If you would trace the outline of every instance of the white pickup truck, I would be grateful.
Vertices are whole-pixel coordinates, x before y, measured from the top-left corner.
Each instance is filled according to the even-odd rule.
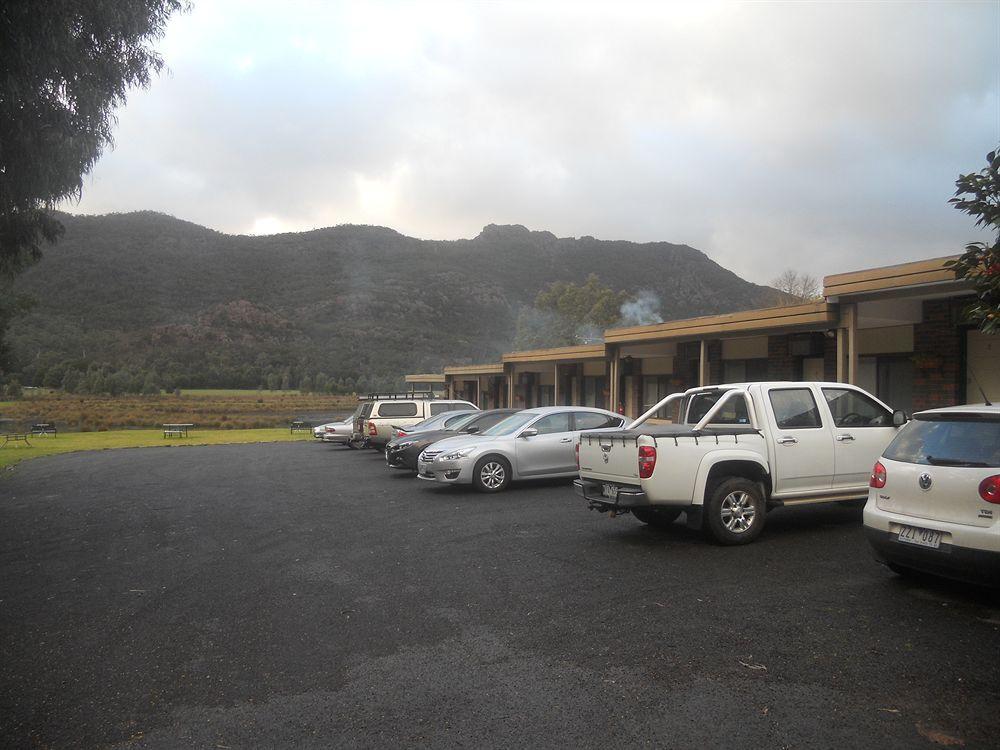
[[[588,500],[590,508],[616,515],[630,512],[640,521],[657,526],[671,524],[685,511],[689,527],[703,529],[711,539],[723,544],[745,544],[756,538],[762,530],[767,512],[771,507],[866,499],[872,467],[907,417],[855,386],[839,383],[799,382],[773,382],[721,385],[697,388],[668,396],[619,433],[582,433],[577,447],[580,476],[575,482],[576,492]]]

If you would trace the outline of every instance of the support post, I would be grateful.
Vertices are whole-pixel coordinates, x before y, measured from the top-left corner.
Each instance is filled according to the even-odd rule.
[[[559,389],[560,384],[559,379],[559,364],[555,362],[554,367],[554,380],[553,401],[553,405],[559,405],[559,398],[560,394]]]
[[[857,312],[856,304],[841,304],[841,326],[837,331],[837,375],[838,381],[857,385],[858,369]]]
[[[700,342],[699,367],[699,386],[704,386],[709,384],[708,342],[703,339]]]

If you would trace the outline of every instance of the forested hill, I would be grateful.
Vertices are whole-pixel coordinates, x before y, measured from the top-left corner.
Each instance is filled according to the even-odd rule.
[[[766,303],[773,290],[749,283],[687,245],[564,238],[518,226],[487,226],[474,240],[421,241],[382,227],[347,225],[307,232],[264,236],[231,236],[154,212],[90,217],[62,215],[66,235],[57,245],[46,248],[43,260],[17,279],[16,290],[35,297],[37,305],[9,330],[15,365],[25,383],[60,381],[67,370],[128,370],[168,386],[255,387],[278,374],[294,385],[304,376],[318,373],[360,389],[386,385],[404,372],[436,371],[446,363],[493,361],[511,345],[518,313],[547,284],[556,280],[581,282],[592,272],[614,290],[651,290],[659,296],[665,319],[744,309]]]

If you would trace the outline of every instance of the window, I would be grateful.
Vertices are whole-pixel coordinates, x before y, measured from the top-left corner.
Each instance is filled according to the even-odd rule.
[[[430,404],[430,409],[432,416],[444,412],[471,408],[469,404],[458,402],[439,402]]]
[[[418,412],[418,408],[416,402],[386,402],[379,405],[378,412],[378,417],[407,417],[416,416]]]
[[[810,389],[802,388],[792,388],[788,389],[777,389],[769,391],[769,396],[777,425],[781,429],[799,429],[820,428],[822,424],[817,406]]]
[[[905,426],[884,452],[885,457],[892,460],[916,464],[985,467],[991,468],[1000,467],[1000,420],[971,418],[958,415],[942,415],[934,419],[915,419]]]
[[[566,432],[570,431],[570,412],[563,412],[546,416],[540,419],[532,425],[537,430],[539,435]]]
[[[442,427],[450,429],[455,429],[460,426],[463,425],[472,418],[472,415],[462,413],[451,415],[451,416],[444,417],[442,421]]]
[[[750,420],[745,397],[741,396],[734,396],[723,406],[722,410],[713,417],[712,424],[749,424]],[[709,391],[692,396],[688,413],[688,423],[696,424],[704,418],[712,407],[729,391]]]
[[[492,427],[482,431],[481,435],[496,436],[512,434],[521,428],[536,416],[532,413],[528,412],[520,412],[511,415],[502,420]]]
[[[478,426],[480,433],[494,426],[511,415],[511,412],[499,412],[495,413],[475,416],[461,426],[462,429],[473,426]]]
[[[768,359],[755,359],[731,360],[723,360],[723,382],[730,384],[768,380]]]
[[[574,412],[576,430],[592,430],[617,427],[622,424],[622,420],[608,415],[591,412]]]
[[[823,388],[823,393],[833,416],[834,423],[838,428],[855,427],[879,427],[892,425],[892,413],[864,394],[849,389],[833,388]]]

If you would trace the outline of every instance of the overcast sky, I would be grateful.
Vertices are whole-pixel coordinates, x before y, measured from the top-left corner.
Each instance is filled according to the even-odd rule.
[[[352,223],[379,224],[420,238],[451,239],[475,236],[486,223],[516,223],[566,236],[689,243],[751,281],[766,282],[787,266],[823,274],[951,253],[976,237],[970,220],[947,205],[957,174],[983,168],[986,153],[1000,142],[1000,6],[997,2],[792,4],[571,2],[415,3],[264,2],[196,0],[192,12],[175,18],[159,47],[170,69],[118,113],[117,143],[85,180],[83,200],[65,207],[80,214],[153,209],[227,232],[264,234]]]

